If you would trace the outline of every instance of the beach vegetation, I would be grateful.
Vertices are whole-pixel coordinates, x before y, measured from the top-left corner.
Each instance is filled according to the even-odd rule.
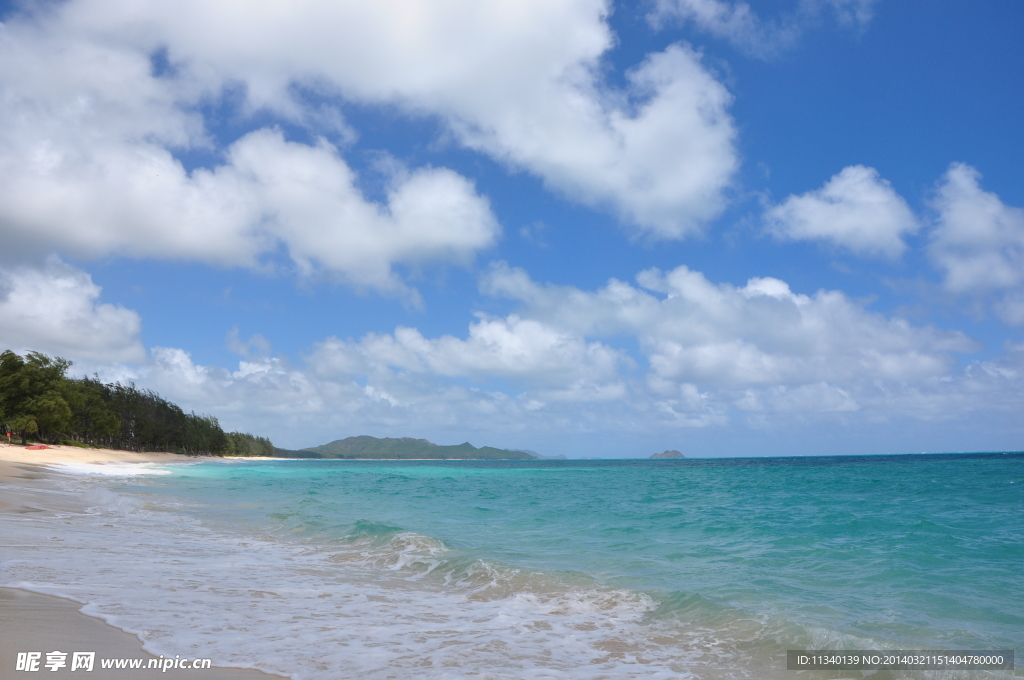
[[[30,351],[23,356],[9,350],[0,353],[0,434],[16,436],[23,445],[35,440],[42,443],[148,452],[171,452],[192,455],[210,455],[240,457],[278,457],[315,459],[530,460],[541,458],[533,452],[474,446],[468,442],[455,445],[438,445],[423,439],[356,436],[297,451],[276,448],[268,438],[241,432],[225,432],[216,417],[188,412],[151,390],[141,389],[133,383],[104,382],[97,377],[68,377],[71,361]]]
[[[37,352],[28,352],[24,358],[8,350],[0,354],[0,411],[8,428],[25,443],[30,436],[49,437],[63,432],[72,413],[63,395],[65,375],[70,363],[60,358],[54,359]]]
[[[246,433],[232,432],[226,434],[227,442],[222,455],[229,456],[260,457],[275,457],[275,447],[269,439]]]
[[[28,352],[23,356],[9,350],[0,353],[0,429],[17,437],[23,445],[32,440],[53,444],[66,442],[80,445],[137,451],[164,451],[195,455],[273,455],[274,448],[269,440],[242,433],[224,433],[216,417],[188,412],[151,390],[140,389],[133,383],[104,383],[97,377],[67,377],[71,362],[59,357],[53,358],[37,352]]]

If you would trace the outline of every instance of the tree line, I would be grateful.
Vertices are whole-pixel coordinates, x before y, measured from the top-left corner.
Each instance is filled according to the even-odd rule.
[[[68,443],[134,451],[163,451],[194,455],[274,456],[274,448],[269,439],[239,432],[224,433],[216,417],[187,413],[152,390],[140,389],[133,383],[104,383],[97,378],[73,378],[66,375],[72,363],[60,357],[52,358],[38,352],[27,352],[24,357],[8,350],[0,354],[0,427],[4,436],[16,436],[25,444],[36,441],[52,444]]]

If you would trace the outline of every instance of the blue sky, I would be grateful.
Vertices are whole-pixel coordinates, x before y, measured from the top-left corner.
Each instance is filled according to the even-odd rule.
[[[448,2],[430,1],[256,3],[243,12],[226,0],[181,3],[71,0],[0,4],[0,229],[7,247],[0,269],[0,345],[63,355],[80,371],[150,387],[190,409],[218,416],[225,427],[266,435],[283,447],[310,446],[350,435],[407,436],[597,457],[643,456],[672,447],[694,456],[1021,449],[1024,376],[1024,137],[1021,133],[1024,9],[1016,2],[933,2],[926,8],[883,0],[805,0],[741,3],[718,0]]]

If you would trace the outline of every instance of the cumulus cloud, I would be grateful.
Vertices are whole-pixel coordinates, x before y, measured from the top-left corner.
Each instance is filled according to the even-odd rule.
[[[814,423],[942,423],[977,414],[997,420],[1012,413],[1024,390],[1024,352],[1010,347],[1002,357],[960,365],[961,357],[979,350],[979,344],[964,335],[880,314],[834,290],[801,295],[777,278],[752,278],[741,286],[714,282],[684,265],[669,271],[646,270],[633,283],[613,280],[594,290],[537,283],[524,271],[496,263],[480,283],[484,294],[511,299],[519,310],[504,317],[479,315],[464,334],[429,337],[416,328],[398,327],[391,333],[370,333],[358,339],[327,338],[315,344],[300,366],[293,366],[258,336],[243,342],[234,331],[227,342],[244,355],[236,369],[199,365],[183,349],[154,347],[150,363],[100,370],[104,378],[133,379],[199,412],[214,412],[230,427],[273,433],[276,442],[305,446],[346,434],[414,434],[456,443],[472,436],[482,442],[521,441],[524,436],[612,438],[644,437],[653,432],[696,431],[744,421],[757,428]]]
[[[862,398],[866,403],[878,395],[878,385],[919,384],[943,379],[955,369],[954,353],[974,351],[977,345],[961,333],[911,325],[907,321],[874,313],[837,291],[820,291],[812,296],[793,293],[785,282],[772,278],[752,278],[744,287],[711,283],[702,274],[681,266],[669,272],[648,269],[637,277],[639,286],[615,280],[595,291],[535,284],[523,271],[498,264],[483,282],[484,291],[522,301],[525,314],[564,332],[586,337],[635,336],[649,365],[646,383],[654,394],[670,395],[694,385],[739,407],[804,403],[848,411]],[[832,389],[830,398],[797,400],[798,395],[822,394]]]
[[[448,335],[428,340],[416,329],[400,327],[392,334],[369,334],[358,342],[346,342],[333,337],[319,344],[311,357],[311,362],[321,373],[372,374],[387,370],[447,377],[471,377],[484,380],[496,378],[509,379],[523,387],[541,390],[549,398],[599,398],[620,397],[623,393],[618,374],[619,365],[628,362],[622,353],[596,342],[587,342],[579,336],[565,333],[537,321],[511,315],[503,319],[485,317],[470,325],[468,337],[464,340]]]
[[[997,313],[1007,322],[1017,324],[1024,323],[1024,209],[1005,205],[994,193],[984,191],[979,184],[981,174],[973,167],[960,163],[953,163],[940,181],[932,206],[937,214],[937,224],[932,232],[928,252],[933,262],[943,271],[945,287],[953,293],[983,295],[987,293],[1003,293],[1003,297],[996,304]]]
[[[132,362],[145,360],[145,352],[139,340],[141,322],[137,312],[99,301],[101,288],[93,283],[89,274],[51,258],[43,268],[22,267],[0,270],[0,348],[20,352],[34,350],[71,359],[79,358],[103,362]]]
[[[0,35],[0,78],[5,104],[0,120],[2,225],[27,242],[59,243],[84,252],[194,258],[245,265],[282,242],[302,265],[315,249],[326,265],[367,286],[396,285],[384,266],[419,253],[461,259],[490,243],[496,228],[480,197],[453,172],[426,168],[414,174],[396,206],[370,204],[353,190],[351,170],[329,144],[268,143],[269,129],[226,150],[226,164],[186,171],[173,154],[184,148],[224,151],[207,131],[202,108],[230,91],[244,93],[241,114],[261,110],[315,130],[348,130],[322,102],[343,99],[440,119],[458,142],[541,177],[548,186],[580,203],[610,210],[643,233],[666,238],[685,237],[720,212],[737,163],[729,92],[702,67],[700,54],[681,44],[651,55],[630,74],[624,91],[603,84],[600,59],[614,44],[604,0],[468,2],[324,2],[303,0],[276,8],[262,4],[258,11],[224,0],[179,3],[73,0],[10,18]],[[323,173],[323,182],[309,187],[311,203],[355,220],[342,226],[321,212],[301,211],[285,195],[310,168]],[[404,234],[402,219],[425,216],[420,239],[401,250],[390,236]],[[372,237],[388,212],[393,221],[380,239]],[[247,157],[261,163],[254,177],[251,166],[238,167]],[[254,201],[272,180],[270,199]],[[160,55],[168,67],[155,70],[153,55]],[[259,143],[271,148],[265,156],[253,155]],[[369,261],[371,272],[352,268]]]
[[[690,22],[712,35],[727,40],[743,52],[762,58],[769,58],[794,45],[807,25],[816,21],[823,14],[832,14],[839,24],[861,30],[872,20],[874,0],[802,0],[794,11],[776,18],[763,19],[745,2],[734,3],[723,0],[656,0],[654,9],[647,18],[656,28],[671,20]]]
[[[230,266],[257,266],[261,257],[283,246],[299,269],[307,273],[323,269],[358,285],[413,295],[394,274],[393,264],[433,261],[467,262],[479,249],[492,245],[500,229],[486,201],[466,179],[443,167],[394,172],[384,204],[368,201],[356,187],[357,178],[335,147],[322,138],[313,145],[287,141],[278,129],[261,129],[240,138],[224,150],[224,164],[186,171],[171,149],[210,144],[197,117],[184,106],[203,89],[152,76],[148,55],[136,49],[98,44],[73,35],[68,46],[36,24],[14,23],[0,33],[0,75],[6,99],[0,113],[0,225],[16,253],[55,249],[81,256],[123,255],[191,260]]]
[[[304,368],[298,368],[279,357],[250,358],[240,361],[236,370],[197,364],[189,353],[177,348],[157,347],[152,350],[152,362],[139,366],[110,366],[100,369],[101,379],[133,380],[196,412],[217,414],[225,428],[268,434],[277,445],[297,447],[313,445],[348,434],[428,436],[437,443],[459,443],[476,434],[475,444],[503,445],[501,439],[530,430],[557,432],[598,431],[610,421],[600,422],[606,412],[622,411],[620,401],[604,402],[610,406],[592,411],[594,399],[581,403],[566,398],[541,401],[533,392],[516,395],[493,389],[486,390],[424,373],[391,371],[384,366],[339,369],[346,356],[359,353],[330,339],[320,344]]]
[[[590,80],[570,86],[562,84],[526,94],[527,100],[507,101],[504,106],[455,127],[464,143],[539,174],[547,185],[586,205],[608,209],[653,238],[676,239],[698,232],[705,222],[718,215],[725,203],[723,192],[739,164],[734,149],[736,131],[726,111],[733,98],[700,64],[700,55],[684,45],[674,45],[652,56],[628,75],[628,89],[622,93],[594,93],[597,84]]]
[[[285,110],[293,104],[286,85],[296,80],[357,100],[397,105],[408,111],[441,116],[460,142],[540,176],[548,185],[585,204],[610,208],[627,221],[656,236],[677,237],[691,232],[721,209],[723,193],[736,167],[735,130],[726,110],[732,97],[701,65],[698,53],[680,45],[652,55],[631,74],[626,92],[605,86],[599,76],[601,58],[616,42],[605,20],[609,9],[605,0],[576,0],[559,4],[537,0],[505,0],[482,5],[468,1],[416,3],[415,9],[405,1],[324,3],[308,0],[294,3],[280,16],[260,15],[229,2],[188,2],[188,12],[170,11],[160,3],[148,3],[140,13],[163,33],[175,58],[187,63],[200,63],[249,84],[252,100]]]
[[[791,447],[810,435],[836,452],[893,451],[893,439],[868,444],[862,426],[846,447],[835,428],[855,424],[894,433],[914,433],[910,441],[944,451],[957,446],[979,446],[978,425],[985,422],[989,445],[998,448],[1020,434],[1015,419],[1024,403],[1024,350],[1011,346],[1000,358],[971,363],[940,378],[926,377],[901,382],[873,379],[836,383],[824,380],[795,384],[754,385],[738,390],[676,382],[659,386],[624,379],[621,393],[600,400],[583,393],[552,398],[530,390],[519,392],[499,385],[488,388],[424,371],[400,371],[384,363],[356,365],[345,361],[363,350],[355,343],[344,344],[332,338],[318,346],[304,367],[294,367],[281,357],[250,357],[239,362],[236,370],[196,364],[188,352],[174,348],[153,348],[152,361],[145,365],[99,367],[101,379],[133,380],[196,412],[216,414],[225,427],[270,436],[276,444],[296,448],[355,434],[425,436],[438,443],[458,443],[468,439],[479,445],[518,446],[530,441],[547,443],[544,452],[578,455],[647,455],[657,448],[642,442],[661,441],[700,442],[695,450],[710,453],[787,453],[761,435],[752,449],[748,430],[794,433],[783,438]],[[723,429],[728,424],[748,426]]]
[[[450,170],[426,168],[394,177],[384,206],[366,201],[356,188],[354,173],[340,159],[332,146],[323,140],[315,147],[285,141],[279,132],[262,130],[246,136],[230,148],[228,156],[233,173],[251,188],[251,204],[261,207],[260,223],[267,233],[287,244],[291,257],[304,271],[322,269],[339,272],[354,282],[385,290],[403,287],[392,271],[392,262],[412,263],[434,261],[467,262],[477,250],[492,245],[500,229],[486,199],[478,195],[469,181]]]
[[[915,233],[919,227],[918,221],[904,199],[898,195],[889,182],[880,177],[875,169],[857,165],[845,168],[826,183],[822,188],[799,195],[790,196],[782,204],[771,207],[764,213],[768,231],[782,240],[814,240],[845,248],[861,255],[871,255],[897,259],[906,249],[904,235]]]
[[[945,287],[957,293],[1014,288],[1024,283],[1024,210],[1004,205],[997,196],[982,189],[980,184],[981,174],[969,165],[954,162],[941,179],[932,205],[938,214],[938,222],[933,232],[929,253],[945,274]]]

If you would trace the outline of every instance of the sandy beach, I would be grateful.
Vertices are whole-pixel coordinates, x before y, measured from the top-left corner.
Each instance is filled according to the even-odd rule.
[[[47,497],[44,502],[43,487],[45,483],[40,484],[38,493],[33,491],[33,481],[44,479],[48,469],[58,469],[62,465],[76,465],[99,466],[115,464],[180,464],[205,459],[201,457],[192,457],[170,453],[156,452],[141,453],[109,449],[54,445],[43,449],[30,449],[0,441],[0,513],[49,512],[65,508],[51,506],[60,500]],[[10,482],[17,482],[15,490]]]
[[[18,654],[24,652],[41,652],[37,668],[51,677],[79,677],[81,668],[71,671],[73,652],[95,652],[94,668],[88,677],[95,679],[141,677],[159,673],[161,677],[203,680],[253,680],[277,677],[257,671],[215,667],[206,669],[147,668],[150,659],[157,658],[143,650],[139,639],[80,612],[81,604],[65,599],[9,588],[0,588],[0,680],[23,677],[17,669]],[[48,472],[57,464],[100,465],[139,463],[178,464],[198,459],[169,453],[144,453],[65,446],[54,446],[40,450],[30,450],[20,446],[0,442],[0,513],[50,513],[62,511],[60,499],[46,493]],[[101,664],[103,659],[142,659],[142,670],[102,669]],[[53,671],[46,667],[47,654],[55,651],[67,653],[63,667]]]
[[[201,459],[170,453],[141,453],[108,449],[56,445],[43,449],[32,450],[22,446],[0,442],[0,479],[11,478],[27,479],[40,470],[33,470],[31,466],[43,466],[65,464],[82,464],[101,465],[115,463],[146,463],[171,464],[188,462]]]

